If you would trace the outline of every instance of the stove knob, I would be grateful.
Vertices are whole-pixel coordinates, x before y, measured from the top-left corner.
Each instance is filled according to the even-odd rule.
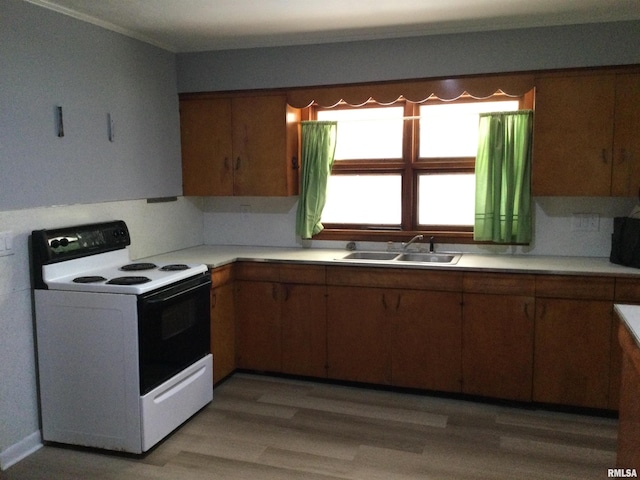
[[[60,241],[60,245],[63,247],[67,247],[69,244],[69,240],[66,238],[62,238]]]
[[[60,246],[60,244],[59,240],[55,239],[50,242],[50,244],[51,248],[56,249]]]

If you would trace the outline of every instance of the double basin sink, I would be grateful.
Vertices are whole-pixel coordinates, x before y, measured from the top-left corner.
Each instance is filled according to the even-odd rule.
[[[456,265],[462,254],[457,253],[414,252],[386,252],[364,251],[352,252],[337,260],[347,260],[387,262],[409,262],[423,264]]]

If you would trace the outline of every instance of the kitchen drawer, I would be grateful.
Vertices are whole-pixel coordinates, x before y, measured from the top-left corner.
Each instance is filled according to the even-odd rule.
[[[233,280],[233,265],[229,264],[224,266],[213,269],[211,272],[212,288],[215,288],[223,285]]]
[[[615,282],[615,302],[620,303],[624,302],[631,303],[640,303],[640,279],[634,278],[617,278]]]
[[[289,264],[266,262],[239,262],[235,268],[235,278],[239,280],[258,281],[299,284],[325,284],[325,266],[301,264]]]
[[[578,276],[563,276],[541,275],[536,278],[536,297],[559,298],[566,298],[596,300],[613,300],[615,287],[615,279],[606,277]]]
[[[238,262],[235,267],[235,278],[238,280],[260,281],[275,282],[279,282],[280,272],[278,265],[267,262]]]
[[[531,275],[521,274],[466,273],[463,281],[463,292],[468,293],[475,293],[513,295],[534,296],[535,292],[535,276]]]
[[[325,275],[325,267],[323,266],[300,264],[282,264],[278,266],[279,270],[279,278],[281,283],[306,284],[310,284],[314,285],[319,284],[324,285],[326,280]]]
[[[442,291],[461,291],[463,274],[455,271],[427,270],[399,268],[354,267],[343,266],[327,267],[327,285],[336,285],[391,288],[401,288],[419,290]]]

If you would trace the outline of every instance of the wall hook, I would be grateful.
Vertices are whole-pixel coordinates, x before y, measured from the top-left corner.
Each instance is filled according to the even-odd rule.
[[[107,114],[108,126],[108,138],[110,142],[114,142],[115,135],[115,131],[114,122],[112,117],[110,113]]]
[[[56,108],[57,124],[57,136],[61,138],[62,137],[64,137],[64,132],[63,117],[62,106],[57,106]]]

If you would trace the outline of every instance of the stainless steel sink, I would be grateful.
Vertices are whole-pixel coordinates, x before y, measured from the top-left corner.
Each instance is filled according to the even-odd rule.
[[[405,253],[397,257],[396,260],[406,262],[434,263],[443,264],[456,264],[461,256],[460,254],[436,253],[410,252],[412,253]]]
[[[360,251],[351,253],[341,258],[345,259],[360,260],[392,260],[398,256],[398,252],[373,252]]]
[[[403,253],[399,252],[360,251],[355,251],[337,259],[340,260],[360,260],[402,262],[408,262],[428,264],[455,265],[462,256],[458,253],[443,253],[413,252],[407,252]]]

